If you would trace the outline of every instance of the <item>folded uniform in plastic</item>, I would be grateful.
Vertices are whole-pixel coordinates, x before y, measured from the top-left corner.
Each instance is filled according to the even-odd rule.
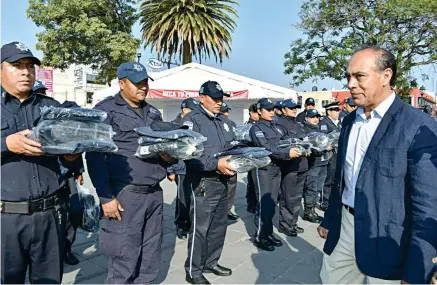
[[[96,192],[93,188],[93,191],[82,186],[76,182],[76,186],[78,194],[79,200],[81,204],[83,211],[83,216],[81,226],[85,231],[92,232],[97,232],[99,228],[99,221],[101,216],[100,201]]]
[[[302,140],[298,138],[286,138],[284,139],[279,141],[277,145],[280,148],[289,148],[290,146],[298,150],[298,152],[305,156],[311,154],[311,147],[312,147],[311,143]]]
[[[138,141],[139,146],[135,155],[140,158],[144,159],[156,156],[160,153],[165,153],[178,160],[186,160],[200,157],[204,149],[203,144],[207,139],[198,133],[187,129],[181,129],[179,128],[165,131],[153,130],[152,127],[141,127],[134,130],[141,136]]]
[[[230,156],[232,157],[227,161],[233,170],[240,173],[247,172],[255,168],[265,167],[270,164],[271,160],[268,156],[272,153],[263,148],[257,147],[247,147],[237,146],[227,151],[219,153],[215,155],[216,158],[220,158]]]
[[[246,142],[244,143],[252,142],[252,140],[250,136],[250,129],[251,129],[253,124],[244,124],[246,125],[241,125],[234,128],[235,139],[241,142]]]
[[[45,153],[54,155],[63,154],[74,154],[93,151],[102,152],[116,152],[118,148],[112,140],[114,133],[111,126],[100,122],[106,118],[106,113],[101,111],[79,108],[68,109],[64,108],[46,107],[42,108],[42,116],[32,133],[31,138],[40,142],[42,146],[41,148]]]

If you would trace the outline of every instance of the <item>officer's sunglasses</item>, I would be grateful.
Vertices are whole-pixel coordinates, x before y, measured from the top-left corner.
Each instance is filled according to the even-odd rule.
[[[334,108],[336,109],[330,109],[331,111],[335,111],[339,112],[341,110],[338,108]]]

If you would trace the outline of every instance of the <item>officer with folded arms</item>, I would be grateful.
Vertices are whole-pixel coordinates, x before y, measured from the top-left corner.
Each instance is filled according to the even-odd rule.
[[[104,122],[111,125],[115,133],[113,140],[118,147],[117,153],[109,154],[93,152],[87,153],[86,158],[90,177],[102,204],[104,217],[101,219],[99,236],[102,252],[108,259],[108,272],[107,283],[116,284],[134,283],[149,284],[156,278],[159,272],[161,252],[163,209],[163,196],[162,189],[159,184],[166,176],[168,167],[174,162],[168,155],[163,154],[159,156],[147,159],[141,159],[134,156],[137,149],[139,136],[133,129],[139,127],[152,126],[157,122],[162,121],[161,113],[153,106],[145,101],[149,88],[149,77],[144,66],[135,62],[127,62],[120,65],[117,70],[117,76],[119,80],[120,92],[103,100],[96,105],[95,109],[105,111],[108,115]]]
[[[32,92],[35,81],[35,66],[42,64],[23,43],[13,42],[1,47],[1,173],[2,177],[1,184],[1,252],[1,283],[24,284],[27,271],[30,283],[61,283],[63,270],[65,223],[66,213],[62,201],[59,197],[59,190],[63,185],[64,181],[62,177],[58,157],[64,167],[70,168],[70,163],[75,161],[81,155],[46,156],[41,149],[41,144],[28,138],[31,134],[33,125],[40,117],[40,108],[46,106],[60,106],[57,101],[49,97]]]
[[[192,284],[210,284],[202,273],[209,272],[219,276],[228,276],[232,274],[232,270],[218,264],[223,248],[227,226],[228,194],[230,177],[236,174],[227,162],[229,157],[218,159],[214,158],[215,154],[222,152],[231,146],[235,137],[232,126],[232,122],[220,112],[224,96],[229,97],[216,81],[207,81],[201,87],[199,93],[200,106],[185,116],[182,120],[182,124],[203,135],[207,140],[204,144],[204,151],[200,159],[186,160],[187,172],[186,177],[192,188],[192,199],[190,212],[191,226],[188,242],[188,257],[185,263],[186,281]]]
[[[280,139],[287,135],[287,130],[275,123],[274,119],[275,115],[274,109],[274,105],[269,98],[263,98],[258,101],[257,106],[260,119],[250,130],[250,135],[255,147],[263,147],[272,153],[270,157],[272,161],[268,166],[256,169],[254,180],[255,182],[258,201],[257,212],[255,218],[255,225],[258,227],[254,244],[260,249],[268,251],[273,251],[276,246],[282,246],[282,242],[273,235],[273,220],[280,190],[281,176],[280,165],[285,160],[299,157],[300,153],[295,149],[290,147],[286,148],[279,148],[277,145]]]

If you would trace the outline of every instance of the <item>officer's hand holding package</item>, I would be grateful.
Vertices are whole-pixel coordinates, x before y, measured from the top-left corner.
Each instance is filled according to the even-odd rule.
[[[291,159],[300,157],[301,155],[301,154],[297,149],[293,148],[290,149],[290,153],[289,155]]]
[[[29,156],[40,156],[44,154],[40,148],[41,144],[26,137],[31,136],[32,130],[25,130],[8,136],[6,138],[6,145],[9,151],[14,153],[21,154]]]

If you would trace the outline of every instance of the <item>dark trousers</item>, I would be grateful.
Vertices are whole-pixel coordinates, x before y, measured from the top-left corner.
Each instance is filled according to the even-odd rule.
[[[65,221],[66,213],[63,207],[57,206],[54,208],[46,211],[38,212],[29,215],[2,213],[1,218],[1,283],[24,284],[27,270],[29,270],[29,279],[30,283],[43,284],[50,284],[61,283],[63,271],[63,264],[65,233]]]
[[[159,272],[161,256],[162,229],[163,211],[163,195],[161,189],[153,193],[146,194],[123,190],[116,196],[124,210],[121,214],[122,220],[102,218],[100,222],[100,246],[103,253],[108,259],[108,269],[107,284],[120,284],[133,283],[150,284],[157,276]]]
[[[318,195],[322,192],[324,183],[326,179],[327,173],[327,164],[322,166],[313,166],[308,170],[304,188],[304,206],[309,208],[314,207],[318,199]]]
[[[189,212],[190,214],[191,192],[191,188],[188,179],[185,179],[185,175],[177,175],[176,178],[177,191],[177,195],[175,211],[175,223],[177,227],[185,230],[189,230],[190,226],[190,219]]]
[[[299,214],[301,207],[301,203],[305,181],[307,176],[307,172],[291,172],[284,170],[282,172],[281,189],[281,193],[279,205],[280,205],[280,210],[279,227],[284,229],[289,230],[296,225],[298,220]]]
[[[228,199],[227,195],[228,189],[228,177],[220,175],[218,178],[203,178],[199,181],[193,182],[191,210],[190,211],[191,225],[188,241],[188,257],[185,263],[185,269],[187,274],[192,278],[201,276],[204,268],[212,268],[216,266],[221,255],[225,239],[227,224],[227,215]]]
[[[337,155],[338,154],[334,153],[329,162],[327,168],[327,176],[324,184],[322,196],[321,194],[321,203],[322,205],[326,205],[328,204],[331,191],[335,184],[335,176],[337,159]]]
[[[234,205],[236,192],[238,180],[237,182],[237,175],[233,175],[235,176],[231,176],[229,180],[228,191],[228,211],[230,211],[233,205]]]
[[[281,180],[281,172],[278,166],[269,165],[265,168],[256,169],[254,179],[256,187],[256,193],[258,201],[257,210],[255,217],[255,224],[257,227],[257,235],[261,240],[273,234],[273,220],[275,213],[275,208],[277,204]]]
[[[247,204],[247,208],[255,208],[257,204],[256,192],[255,185],[253,178],[255,175],[256,169],[255,169],[248,171],[247,178],[246,198]]]

